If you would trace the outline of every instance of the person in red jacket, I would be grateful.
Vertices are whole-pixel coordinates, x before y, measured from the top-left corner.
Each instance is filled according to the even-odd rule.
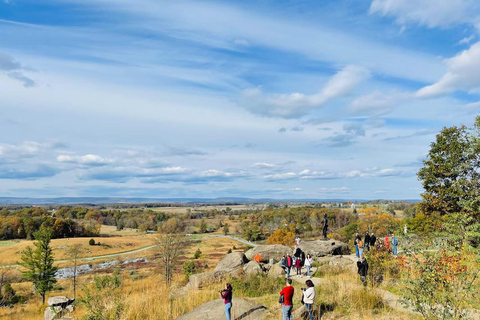
[[[300,258],[299,258],[295,261],[295,265],[297,272],[297,277],[301,277],[301,274],[302,262]]]
[[[287,287],[284,287],[280,293],[280,295],[284,295],[284,301],[282,304],[283,320],[292,320],[293,301],[294,289],[292,285],[292,279],[287,279],[286,286]]]

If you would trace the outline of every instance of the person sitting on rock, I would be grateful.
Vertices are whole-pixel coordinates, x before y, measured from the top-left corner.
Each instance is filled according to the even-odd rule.
[[[230,283],[226,283],[225,289],[220,291],[221,296],[224,300],[226,317],[227,320],[231,320],[232,297],[232,287]]]

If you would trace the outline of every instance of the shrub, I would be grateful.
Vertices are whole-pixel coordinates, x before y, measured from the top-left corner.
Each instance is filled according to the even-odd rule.
[[[244,253],[245,253],[249,250],[253,248],[253,246],[251,246],[247,245],[244,249]]]
[[[195,252],[193,257],[195,258],[193,259],[198,259],[201,255],[202,253],[200,249],[198,248],[197,248],[196,252]]]
[[[241,279],[232,279],[230,282],[234,291],[236,295],[248,297],[258,297],[262,296],[267,292],[280,292],[285,285],[285,278],[270,278],[265,275],[258,275],[256,276],[252,276]]]
[[[89,241],[89,245],[91,246],[95,245],[95,240],[94,239],[90,239]]]
[[[383,247],[374,247],[366,254],[366,258],[369,266],[368,273],[369,280],[370,284],[375,285],[380,284],[387,275],[394,278],[398,278],[400,273],[400,267],[397,258],[392,255],[387,248]]]
[[[228,254],[232,253],[232,249],[230,249],[227,251],[227,255]]]
[[[237,249],[235,245],[234,245],[232,249],[235,250]]]
[[[194,262],[192,261],[188,261],[190,262],[185,262],[182,267],[182,274],[184,274],[186,280],[188,280],[189,276],[195,274],[196,272],[196,266]]]

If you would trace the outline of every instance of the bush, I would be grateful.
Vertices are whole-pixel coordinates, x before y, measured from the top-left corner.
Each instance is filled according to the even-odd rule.
[[[195,274],[196,272],[196,266],[194,262],[192,261],[188,261],[190,262],[185,262],[182,267],[182,274],[184,274],[186,280],[188,280],[189,276]]]
[[[285,285],[285,278],[270,278],[265,275],[258,275],[256,276],[252,276],[241,279],[232,279],[230,282],[235,293],[235,295],[249,297],[258,297],[262,296],[267,292],[280,292]]]
[[[228,254],[232,253],[232,249],[230,249],[227,251],[227,255]]]
[[[94,239],[90,239],[89,241],[89,245],[91,246],[95,245],[95,240]]]
[[[251,246],[247,245],[244,249],[244,253],[245,253],[249,250],[253,248],[253,246]]]
[[[398,262],[398,258],[394,257],[390,251],[384,247],[374,247],[366,254],[366,258],[369,266],[368,273],[369,280],[370,284],[374,285],[378,285],[383,281],[384,277],[388,275],[389,277],[398,278],[400,273],[400,266]]]
[[[197,248],[196,252],[195,252],[193,257],[195,258],[193,259],[198,259],[201,255],[202,253],[200,249],[198,248]]]
[[[283,229],[278,229],[268,238],[267,243],[268,244],[280,244],[284,245],[289,246],[293,245],[295,242],[295,234],[292,232],[287,231]]]
[[[235,250],[237,249],[235,245],[234,245],[232,249]]]

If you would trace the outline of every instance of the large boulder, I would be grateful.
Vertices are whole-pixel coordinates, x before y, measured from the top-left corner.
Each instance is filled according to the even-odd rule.
[[[284,277],[286,273],[284,269],[278,264],[273,264],[268,272],[268,277],[275,278]]]
[[[329,264],[331,266],[338,266],[342,268],[355,269],[356,267],[356,262],[349,258],[350,257],[342,256],[334,256],[330,259]]]
[[[260,245],[247,251],[245,254],[248,260],[253,260],[256,255],[260,255],[261,262],[268,263],[271,258],[277,261],[279,261],[283,256],[288,254],[288,253],[292,254],[293,250],[289,247],[282,245],[277,244],[273,245]]]
[[[176,320],[225,320],[225,314],[224,303],[223,299],[218,299],[206,303],[186,314],[181,316]],[[253,319],[260,320],[265,319],[267,308],[264,306],[251,301],[240,298],[235,298],[234,296],[232,303],[232,319]]]
[[[261,265],[261,264],[254,260],[251,261],[245,265],[244,264],[243,270],[246,275],[255,275],[262,274],[263,272],[263,268]]]
[[[224,272],[217,272],[214,271],[210,272],[206,272],[190,275],[189,280],[188,287],[192,289],[201,289],[204,285],[208,285],[222,280],[225,278],[226,273]]]
[[[350,252],[347,244],[337,240],[331,239],[326,240],[302,241],[299,246],[301,250],[307,254],[311,254],[313,256],[317,257],[321,257],[329,255],[348,255]]]
[[[232,252],[234,253],[227,254],[217,265],[214,271],[217,272],[230,272],[235,270],[241,267],[246,263],[248,262],[248,259],[246,258],[244,253],[240,252]]]
[[[56,319],[72,312],[73,312],[74,308],[72,304],[75,300],[69,298],[65,296],[55,296],[48,299],[47,302],[49,306],[45,309],[44,314],[44,320],[51,320]]]

